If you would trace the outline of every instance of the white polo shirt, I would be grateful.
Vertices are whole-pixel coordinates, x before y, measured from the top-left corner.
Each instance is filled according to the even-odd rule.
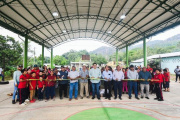
[[[72,78],[73,79],[79,76],[79,72],[77,71],[71,71],[68,73],[68,77]],[[78,82],[78,78],[77,80],[70,80],[70,83],[73,83]]]
[[[0,75],[2,73],[3,69],[1,67],[0,70]]]

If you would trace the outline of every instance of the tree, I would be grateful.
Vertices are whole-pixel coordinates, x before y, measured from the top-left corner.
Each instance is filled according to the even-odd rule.
[[[20,64],[24,64],[23,63],[22,59],[23,60],[22,56],[23,50],[20,43],[13,38],[8,36],[7,37],[0,35],[0,66],[4,67],[2,68],[6,70],[6,67],[9,66],[16,66]]]
[[[90,55],[91,57],[91,61],[96,63],[100,65],[102,64],[106,64],[107,62],[107,60],[105,59],[106,58],[101,55],[90,54],[92,55]]]
[[[63,56],[56,55],[53,59],[54,64],[57,65],[66,65],[67,61]]]

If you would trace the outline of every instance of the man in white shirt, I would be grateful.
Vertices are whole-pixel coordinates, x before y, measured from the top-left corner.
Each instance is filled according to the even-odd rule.
[[[69,101],[73,100],[72,99],[73,91],[74,88],[75,90],[75,96],[74,97],[77,101],[78,97],[77,99],[78,95],[78,83],[79,73],[80,72],[76,71],[76,67],[74,66],[72,66],[72,72],[71,70],[68,74],[68,79],[70,79],[70,84],[69,97]]]
[[[103,71],[102,76],[103,80],[104,78],[105,93],[105,99],[107,99],[107,97],[110,101],[111,99],[111,83],[112,77],[112,73],[113,72],[109,71],[109,68],[106,64],[105,69],[105,71]],[[107,94],[107,88],[109,92]]]
[[[0,76],[2,77],[2,81],[4,81],[4,77],[3,70],[0,66]]]
[[[137,81],[134,81],[139,78],[139,76],[136,70],[135,70],[133,65],[130,65],[130,69],[128,70],[127,75],[128,79],[134,79],[130,81],[128,81],[128,88],[129,86],[128,90],[129,98],[130,100],[132,96],[131,97],[132,88],[133,86],[135,94],[135,98],[139,100],[138,96],[137,87]]]
[[[101,72],[99,68],[97,68],[97,64],[95,63],[93,63],[93,67],[89,72],[89,76],[91,80],[92,86],[92,91],[93,95],[92,99],[96,98],[95,97],[95,92],[97,95],[98,100],[100,100],[100,95],[99,90],[100,82]]]
[[[179,82],[180,80],[180,69],[178,65],[177,67],[174,71],[176,75],[176,81],[175,81],[176,83],[179,77]]]
[[[113,73],[114,87],[114,97],[115,95],[114,99],[117,99],[117,90],[118,88],[119,95],[119,99],[122,100],[121,95],[122,97],[122,81],[124,78],[124,73],[122,71],[120,66],[118,65],[117,64],[116,69]]]

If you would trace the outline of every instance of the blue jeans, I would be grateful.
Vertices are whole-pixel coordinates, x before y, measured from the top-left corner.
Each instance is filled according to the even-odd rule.
[[[15,86],[15,83],[14,85],[14,90],[12,100],[15,100],[16,96],[17,93],[17,99],[19,99],[18,87]],[[19,85],[19,83],[16,84]]]
[[[132,81],[128,81],[128,88],[129,92],[128,90],[129,97],[133,97],[131,95],[132,90],[132,86],[134,88],[135,96],[136,97],[138,97],[137,88],[137,82]]]
[[[100,98],[99,88],[100,84],[100,82],[98,83],[92,83],[92,92],[94,98],[95,96],[95,92],[97,94],[97,98]],[[95,89],[96,89],[96,90],[95,91]]]
[[[4,81],[4,75],[2,74],[0,74],[1,78],[2,76],[2,81]]]
[[[70,83],[69,97],[71,100],[72,98],[74,88],[75,90],[75,98],[79,97],[78,96],[78,82],[74,82],[76,83]]]

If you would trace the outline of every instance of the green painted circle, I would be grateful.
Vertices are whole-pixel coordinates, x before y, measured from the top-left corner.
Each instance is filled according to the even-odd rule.
[[[130,110],[117,108],[95,108],[93,109],[85,110],[69,117],[67,120],[158,120],[150,116],[146,115],[145,114]]]

